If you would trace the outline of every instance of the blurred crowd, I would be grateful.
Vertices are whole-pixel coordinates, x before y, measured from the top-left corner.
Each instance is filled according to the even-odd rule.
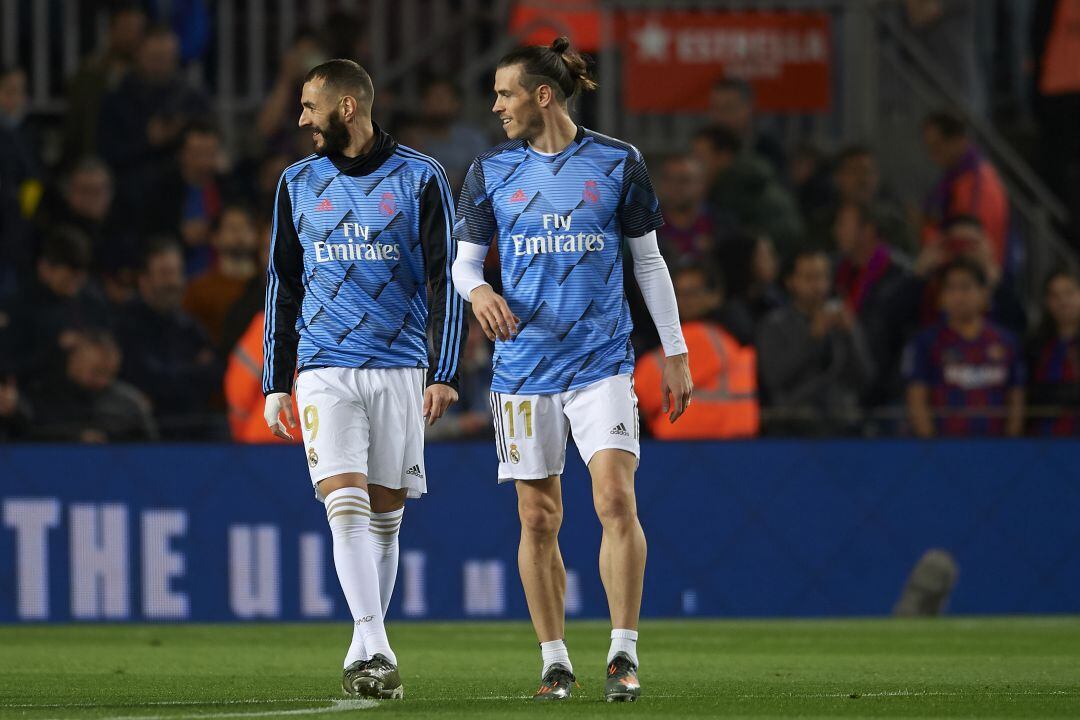
[[[659,438],[736,438],[763,435],[961,436],[1075,435],[1080,407],[1080,279],[1066,267],[1052,274],[1034,298],[1019,294],[1015,261],[1028,239],[1017,235],[1005,183],[960,116],[943,109],[910,129],[941,174],[918,209],[898,200],[871,147],[854,144],[829,154],[809,145],[790,147],[760,127],[750,86],[727,78],[711,88],[709,114],[693,137],[673,138],[668,153],[647,157],[666,223],[658,235],[674,281],[697,389],[691,409],[677,425],[667,422],[659,390],[662,361],[651,323],[627,266],[626,288],[636,327],[637,385],[644,431]],[[0,441],[130,442],[155,440],[273,442],[262,420],[261,367],[265,270],[277,178],[286,165],[310,152],[310,137],[296,130],[300,82],[307,69],[332,56],[364,57],[340,20],[297,34],[240,149],[225,144],[210,97],[183,72],[181,40],[170,26],[152,24],[139,4],[116,4],[109,18],[107,41],[71,78],[63,123],[47,130],[59,136],[60,157],[46,163],[41,128],[28,112],[27,75],[20,67],[0,67]],[[500,139],[494,123],[479,125],[463,120],[460,89],[451,79],[432,75],[421,86],[419,105],[395,113],[392,94],[379,95],[375,117],[400,141],[435,157],[459,185],[472,158]],[[431,431],[435,439],[490,435],[490,350],[481,332],[473,331],[463,356],[461,402]],[[1074,142],[1049,165],[1065,186],[1080,165]],[[907,19],[917,28],[925,2],[909,2]],[[1053,123],[1076,111],[1076,104],[1048,110]]]

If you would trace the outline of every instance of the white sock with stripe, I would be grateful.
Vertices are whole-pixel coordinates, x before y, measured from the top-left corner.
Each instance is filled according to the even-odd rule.
[[[396,664],[396,658],[387,639],[380,604],[378,576],[369,538],[370,508],[368,493],[361,488],[347,487],[332,491],[325,499],[326,512],[332,535],[335,565],[340,583],[354,621],[353,641],[346,656],[344,666],[379,652]]]
[[[611,631],[611,642],[607,661],[609,665],[617,653],[622,652],[628,655],[632,663],[638,667],[638,659],[636,649],[636,645],[639,633],[635,630],[616,628]]]
[[[385,617],[395,586],[399,560],[399,534],[404,508],[388,512],[372,514],[369,535],[377,568],[383,616]]]
[[[570,660],[567,647],[564,639],[557,640],[540,643],[543,665],[541,676],[543,678],[554,664],[560,664],[566,667],[572,674],[573,670]]]

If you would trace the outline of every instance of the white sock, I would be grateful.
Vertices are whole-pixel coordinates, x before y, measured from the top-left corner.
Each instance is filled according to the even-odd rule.
[[[617,653],[622,652],[627,654],[630,658],[635,667],[638,666],[638,659],[636,650],[636,646],[638,637],[638,632],[634,630],[622,629],[612,629],[611,636],[611,643],[606,663],[610,664]]]
[[[396,665],[396,657],[388,643],[380,607],[378,576],[368,536],[370,520],[370,505],[367,491],[354,487],[346,487],[331,492],[325,499],[326,512],[332,534],[335,565],[340,583],[354,621],[354,640],[345,659],[345,667],[359,659],[365,659],[366,653],[381,653]],[[361,643],[355,642],[358,634]]]
[[[372,513],[369,534],[378,574],[382,612],[385,617],[395,586],[399,559],[399,534],[404,508],[384,513]]]
[[[573,670],[570,660],[567,647],[563,639],[540,643],[543,663],[543,669],[540,677],[543,678],[554,664],[563,664],[572,674]]]

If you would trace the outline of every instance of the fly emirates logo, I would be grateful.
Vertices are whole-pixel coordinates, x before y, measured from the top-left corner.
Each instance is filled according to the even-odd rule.
[[[331,242],[317,241],[313,243],[316,261],[320,263],[338,261],[396,261],[401,259],[400,245],[376,242],[371,242],[369,238],[370,230],[368,226],[357,223],[342,223],[342,229],[345,242]]]
[[[551,253],[577,253],[603,251],[605,244],[604,233],[571,232],[572,214],[564,216],[556,214],[543,214],[542,218],[545,234],[541,235],[527,236],[522,233],[510,235],[514,245],[514,254],[518,256]]]

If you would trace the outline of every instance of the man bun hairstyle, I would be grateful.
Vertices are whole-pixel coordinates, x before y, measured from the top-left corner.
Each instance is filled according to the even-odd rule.
[[[598,85],[590,75],[585,57],[570,48],[568,37],[561,36],[554,39],[549,46],[528,46],[515,49],[503,57],[498,64],[499,68],[520,64],[522,68],[521,83],[530,93],[538,87],[545,84],[551,87],[558,101],[563,104],[582,92],[594,90]]]

